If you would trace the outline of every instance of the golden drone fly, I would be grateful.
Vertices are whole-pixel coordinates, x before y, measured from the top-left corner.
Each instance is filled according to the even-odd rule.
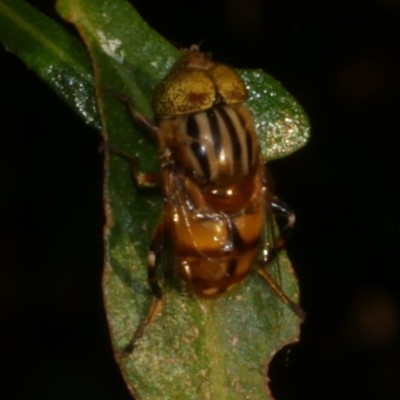
[[[138,329],[126,349],[128,353],[157,313],[164,297],[159,277],[164,275],[159,262],[164,237],[168,237],[174,257],[174,273],[178,278],[184,293],[206,299],[214,298],[232,289],[244,279],[255,266],[259,274],[288,306],[301,317],[302,310],[284,294],[279,285],[268,272],[268,264],[279,254],[294,223],[294,215],[271,191],[271,179],[266,168],[250,111],[244,103],[247,99],[247,91],[244,83],[238,74],[228,66],[212,61],[209,54],[201,53],[196,45],[183,51],[183,55],[156,89],[154,107],[159,123],[155,124],[130,106],[134,118],[157,139],[161,169],[161,174],[147,174],[139,172],[138,159],[134,158],[134,173],[137,183],[144,186],[162,185],[165,198],[165,210],[157,225],[148,254],[148,281],[155,298],[146,320]],[[273,224],[272,213],[284,218],[285,223],[279,235],[267,241],[263,234],[268,223]]]

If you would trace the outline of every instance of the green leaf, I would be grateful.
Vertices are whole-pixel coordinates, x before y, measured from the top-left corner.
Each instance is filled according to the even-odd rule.
[[[253,275],[232,293],[213,301],[203,301],[186,297],[167,287],[166,302],[162,315],[158,316],[149,328],[132,355],[118,358],[126,380],[138,399],[185,399],[216,398],[220,399],[269,398],[266,388],[266,369],[269,358],[281,347],[297,338],[300,321],[293,314],[258,276]],[[112,144],[131,154],[139,154],[144,170],[155,170],[157,166],[156,151],[146,139],[145,134],[132,120],[124,105],[115,100],[105,89],[110,86],[132,99],[138,109],[148,115],[152,116],[151,101],[154,88],[180,55],[176,50],[147,26],[135,11],[125,1],[63,0],[58,3],[58,11],[76,26],[87,46],[94,65],[98,102],[104,133]],[[128,344],[135,329],[146,316],[152,297],[147,284],[146,257],[153,230],[161,211],[160,198],[143,194],[134,190],[129,163],[120,157],[110,153],[107,179],[105,185],[108,202],[109,222],[106,233],[107,247],[107,261],[104,283],[105,302],[116,355]],[[299,105],[271,78],[262,75],[263,80],[268,79],[267,85],[250,88],[251,102],[255,102],[258,93],[274,88],[269,97],[279,99],[266,102],[275,113],[273,121],[277,124],[283,118],[299,120]],[[282,288],[294,299],[299,298],[296,281],[286,255],[282,254],[280,260]],[[260,71],[242,72],[249,86],[256,79],[260,80]],[[301,139],[291,140],[303,145],[306,135],[303,128],[291,126],[292,131],[301,132]],[[278,146],[280,155],[296,149]],[[278,129],[287,131],[290,121],[286,120]],[[257,114],[259,122],[264,114],[260,110]]]
[[[17,55],[34,71],[89,124],[98,129],[101,127],[95,103],[92,72],[90,60],[83,45],[58,24],[41,13],[31,6],[20,0],[0,0],[0,39],[8,50],[13,52]]]
[[[269,75],[260,70],[244,70],[239,72],[248,89],[249,97],[247,103],[252,112],[256,130],[259,136],[263,154],[266,160],[270,160],[280,158],[288,155],[301,148],[307,143],[309,136],[309,121],[304,111],[293,97],[284,89],[282,85]]]
[[[106,176],[104,187],[107,224],[105,231],[106,253],[104,281],[104,298],[114,349],[126,380],[137,399],[187,399],[214,398],[218,399],[269,398],[266,373],[269,360],[280,347],[297,339],[299,330],[299,320],[255,273],[230,293],[216,300],[202,301],[186,297],[166,286],[166,303],[162,313],[154,321],[131,356],[119,359],[118,353],[129,341],[135,329],[145,317],[152,298],[147,282],[147,250],[153,230],[162,211],[161,197],[135,190],[128,161],[114,154],[106,154]],[[125,106],[109,94],[109,86],[131,98],[138,109],[148,116],[152,116],[151,98],[154,88],[179,57],[179,52],[144,23],[132,7],[124,0],[58,0],[58,12],[67,20],[75,24],[88,49],[94,71],[94,85],[88,58],[83,46],[58,25],[19,0],[0,0],[0,37],[7,47],[18,55],[47,82],[88,122],[100,129],[108,142],[133,155],[139,153],[143,170],[149,171],[158,169],[157,151],[145,134],[132,120]],[[304,145],[308,137],[308,123],[303,111],[290,95],[272,78],[260,71],[239,71],[250,91],[249,103],[267,160],[291,153]],[[271,266],[271,273],[278,277],[284,291],[294,300],[298,299],[297,283],[287,256],[282,253],[278,265]],[[98,112],[93,108],[96,99]]]

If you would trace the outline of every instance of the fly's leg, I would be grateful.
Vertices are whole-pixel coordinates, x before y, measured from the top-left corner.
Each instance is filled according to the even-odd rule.
[[[281,287],[278,283],[272,276],[265,267],[265,264],[259,268],[257,272],[261,277],[279,297],[283,302],[285,304],[299,317],[301,321],[304,321],[306,315],[300,306],[291,300],[283,291]]]
[[[141,322],[127,345],[122,349],[122,356],[127,356],[133,351],[137,343],[151,324],[158,313],[161,307],[163,299],[163,293],[158,281],[158,271],[159,259],[162,247],[165,231],[165,223],[161,220],[157,226],[149,249],[147,263],[147,277],[150,288],[154,296],[146,316]],[[162,175],[159,173],[144,173],[140,171],[140,165],[138,156],[134,156],[108,143],[103,146],[111,152],[127,159],[131,162],[133,176],[138,187],[160,187],[162,183]],[[127,105],[135,121],[145,128],[153,137],[156,137],[159,129],[157,125],[143,114],[136,110],[131,99],[117,91],[116,89],[108,85],[107,90],[116,98]]]
[[[140,187],[150,188],[153,187],[160,187],[162,183],[162,177],[160,173],[145,173],[141,172],[140,167],[140,162],[138,156],[134,156],[114,146],[109,143],[104,143],[102,146],[103,149],[120,156],[130,161],[131,165],[132,173],[136,183]]]
[[[258,273],[261,277],[290,309],[303,321],[305,318],[305,314],[301,307],[290,299],[283,291],[281,287],[272,275],[269,273],[268,268],[271,263],[276,260],[280,253],[284,248],[285,244],[291,233],[295,222],[295,215],[293,211],[289,209],[287,205],[277,197],[274,197],[270,204],[272,210],[280,228],[280,235],[276,237],[270,232],[273,241],[272,248],[265,248],[262,253],[262,257],[259,261],[260,266],[258,269]],[[270,226],[274,226],[274,221],[272,221]]]
[[[157,267],[159,264],[159,258],[161,253],[165,232],[165,225],[162,220],[157,226],[150,246],[147,261],[148,282],[154,296],[145,318],[139,325],[128,344],[123,349],[122,354],[125,356],[129,355],[134,349],[138,342],[157,315],[162,305],[163,299],[163,292],[159,284]]]
[[[104,143],[103,148],[131,161],[133,175],[138,186],[143,187],[156,187],[161,186],[162,181],[161,174],[157,173],[142,173],[140,170],[140,164],[138,156],[134,156],[108,143]],[[143,114],[136,110],[132,101],[132,100],[109,85],[107,89],[112,95],[126,105],[135,121],[143,127],[154,137],[156,137],[159,129],[157,125]]]
[[[119,100],[127,106],[132,116],[135,120],[137,122],[145,128],[152,136],[156,137],[158,132],[159,128],[154,122],[149,119],[135,108],[134,104],[130,98],[125,95],[121,93],[111,86],[107,86],[107,90],[117,99]]]
[[[269,226],[273,227],[275,222],[277,223],[280,233],[278,237],[274,237],[273,232],[270,233],[273,241],[273,247],[267,250],[267,254],[263,254],[263,258],[267,260],[268,263],[275,259],[284,248],[291,234],[296,220],[294,212],[285,204],[282,200],[275,196],[270,203],[271,209],[275,218],[275,221],[271,220]]]
[[[147,279],[151,290],[154,296],[146,317],[140,324],[134,333],[131,339],[122,351],[122,355],[125,356],[129,355],[134,349],[137,343],[144,334],[146,330],[150,325],[158,313],[162,304],[163,294],[162,290],[158,282],[157,266],[159,265],[159,258],[162,248],[165,231],[165,226],[163,221],[158,223],[149,248],[147,263]],[[131,160],[133,175],[138,186],[143,187],[156,187],[160,186],[162,179],[161,174],[152,174],[140,172],[138,158],[126,154],[122,154],[118,149],[117,153]]]

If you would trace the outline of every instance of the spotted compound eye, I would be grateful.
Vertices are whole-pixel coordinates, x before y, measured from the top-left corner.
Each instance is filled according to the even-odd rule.
[[[156,114],[161,118],[165,118],[204,111],[213,107],[216,103],[221,102],[225,104],[237,104],[245,102],[247,98],[247,93],[245,85],[239,75],[231,68],[225,65],[212,62],[208,54],[200,53],[197,47],[195,46],[185,52],[183,58],[177,62],[170,72],[159,85],[156,90],[155,96],[154,107]]]
[[[247,99],[247,91],[243,81],[237,73],[231,68],[225,65],[221,64],[214,64],[213,68],[211,68],[209,72],[212,77],[213,81],[218,92],[226,104],[230,105],[235,104],[244,103]]]

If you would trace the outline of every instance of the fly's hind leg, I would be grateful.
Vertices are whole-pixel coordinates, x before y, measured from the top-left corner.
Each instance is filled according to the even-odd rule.
[[[273,234],[273,228],[269,234],[272,243],[266,245],[262,252],[262,256],[259,263],[258,273],[261,277],[290,309],[303,321],[305,317],[305,314],[301,307],[290,299],[283,291],[281,287],[268,270],[269,265],[275,260],[277,259],[280,253],[284,248],[285,244],[291,233],[295,222],[295,215],[293,211],[289,209],[287,205],[283,201],[276,197],[269,203],[275,218],[276,222],[280,229],[280,233],[276,238]],[[274,227],[275,221],[268,221],[270,222],[269,226]]]
[[[277,224],[280,232],[279,236],[275,237],[272,232],[270,233],[273,242],[271,247],[267,251],[263,253],[263,258],[265,258],[268,263],[275,259],[284,248],[292,232],[295,222],[295,215],[293,211],[280,199],[278,197],[274,197],[270,204],[270,205],[275,221],[269,221],[269,226],[273,227],[275,223]]]
[[[146,329],[150,326],[154,319],[157,315],[162,305],[163,299],[163,292],[159,283],[158,276],[159,259],[161,252],[164,238],[165,228],[164,222],[162,220],[157,226],[149,249],[147,262],[148,282],[154,297],[145,317],[137,328],[128,344],[124,348],[122,352],[125,356],[130,354],[134,349],[140,339],[145,333]]]
[[[258,268],[258,273],[261,277],[279,297],[283,302],[285,304],[299,317],[301,321],[304,321],[306,315],[302,308],[297,304],[290,299],[283,291],[281,287],[278,283],[268,271],[265,267],[265,265]]]

